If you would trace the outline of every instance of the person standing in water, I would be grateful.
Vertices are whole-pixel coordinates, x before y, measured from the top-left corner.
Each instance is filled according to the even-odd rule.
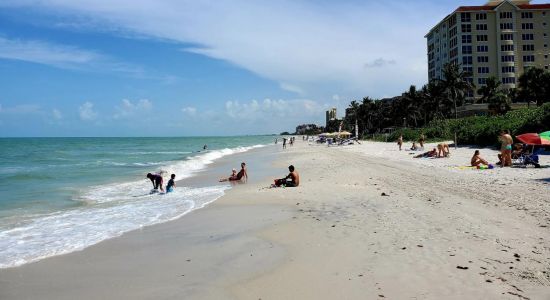
[[[283,149],[286,149],[286,145],[287,139],[285,138],[283,138]]]

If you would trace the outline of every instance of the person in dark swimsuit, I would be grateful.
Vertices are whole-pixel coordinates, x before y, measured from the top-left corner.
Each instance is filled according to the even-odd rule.
[[[151,180],[154,190],[156,191],[160,188],[161,191],[164,191],[163,184],[163,179],[161,175],[157,174],[148,173],[146,177]]]
[[[246,181],[248,178],[248,176],[246,168],[246,163],[242,162],[241,165],[241,169],[235,176],[235,171],[234,169],[232,175],[228,178],[223,178],[219,180],[219,182],[234,181],[240,181],[244,178]]]
[[[175,174],[171,174],[171,178],[168,183],[166,187],[166,192],[169,193],[167,192],[172,192],[175,187],[176,187],[175,180],[176,175]]]

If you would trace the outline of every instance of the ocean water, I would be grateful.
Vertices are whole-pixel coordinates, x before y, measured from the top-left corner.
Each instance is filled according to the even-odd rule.
[[[176,181],[190,177],[222,157],[271,144],[274,139],[270,136],[249,136],[243,137],[144,138],[0,138],[0,268],[13,267],[51,256],[72,252],[141,227],[176,219],[221,197],[228,185],[214,185],[200,188],[177,187],[175,192],[164,195],[150,194],[152,183],[144,177],[146,173],[163,171],[166,185],[170,174],[176,174]],[[208,145],[208,151],[201,151],[204,144]]]

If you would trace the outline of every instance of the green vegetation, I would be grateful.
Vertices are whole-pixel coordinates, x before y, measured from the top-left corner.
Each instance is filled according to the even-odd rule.
[[[399,97],[383,100],[376,100],[366,97],[361,101],[352,101],[343,120],[345,130],[352,131],[357,119],[360,135],[385,140],[394,140],[402,133],[407,140],[417,140],[420,132],[424,132],[428,139],[444,139],[453,140],[456,132],[460,144],[475,144],[486,145],[495,143],[500,130],[507,129],[514,134],[525,132],[537,132],[550,129],[550,107],[542,104],[550,102],[550,73],[540,68],[529,68],[518,80],[518,89],[503,89],[497,78],[488,78],[485,84],[476,89],[481,96],[475,103],[487,103],[489,107],[488,116],[481,116],[458,119],[456,108],[466,103],[468,94],[472,95],[476,87],[470,82],[471,74],[466,73],[457,65],[449,64],[444,67],[444,79],[431,81],[420,89],[412,86]],[[510,111],[512,102],[534,102],[539,108]],[[396,132],[388,136],[382,133],[396,129]]]
[[[458,119],[434,120],[425,127],[413,129],[411,128],[399,129],[388,135],[375,135],[375,140],[382,140],[395,141],[402,133],[404,140],[417,140],[422,132],[430,140],[453,140],[456,132],[459,144],[492,145],[497,144],[498,135],[501,130],[508,130],[514,135],[530,132],[538,133],[543,131],[550,130],[550,102],[542,106],[535,109],[522,109],[508,112],[504,115],[494,116],[477,116]]]

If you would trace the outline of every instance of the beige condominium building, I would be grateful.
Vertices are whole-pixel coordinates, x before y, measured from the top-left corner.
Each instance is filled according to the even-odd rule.
[[[494,76],[502,82],[502,87],[506,89],[515,88],[519,77],[527,68],[535,66],[549,70],[550,58],[550,4],[532,4],[528,1],[506,1],[491,1],[482,6],[463,6],[459,7],[435,26],[425,37],[427,41],[429,80],[442,79],[443,68],[446,63],[457,63],[463,70],[472,74],[469,79],[478,87],[483,86],[489,77]],[[469,97],[480,97],[472,92]]]

